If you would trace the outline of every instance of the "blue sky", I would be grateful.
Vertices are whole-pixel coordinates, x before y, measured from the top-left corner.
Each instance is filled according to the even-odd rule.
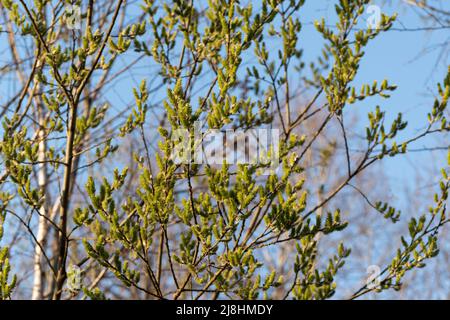
[[[350,131],[363,133],[367,112],[379,104],[382,110],[386,111],[388,121],[393,119],[400,111],[408,122],[408,128],[399,136],[399,140],[416,135],[427,126],[427,114],[431,109],[437,89],[437,83],[442,81],[447,72],[447,67],[450,63],[447,46],[447,54],[440,58],[441,50],[428,50],[450,38],[450,27],[436,31],[399,31],[403,28],[412,29],[421,28],[425,26],[416,11],[406,7],[398,1],[394,1],[394,5],[385,4],[385,1],[373,1],[372,4],[379,5],[382,12],[388,15],[398,12],[398,18],[391,31],[385,32],[369,43],[355,82],[355,87],[359,88],[364,83],[370,84],[375,80],[380,81],[387,79],[398,87],[389,99],[372,98],[347,107],[347,113],[357,113],[361,116],[355,128],[350,128]],[[438,171],[446,165],[446,150],[441,151],[413,152],[390,159],[385,158],[383,168],[385,176],[390,178],[379,182],[385,190],[393,196],[389,203],[406,214],[401,221],[405,222],[408,216],[423,214],[418,207],[416,212],[407,211],[412,208],[409,203],[410,199],[403,193],[406,187],[410,190],[424,190],[429,193],[434,192],[440,177]],[[324,16],[327,25],[333,25],[336,20],[333,1],[307,1],[299,15],[304,27],[300,39],[305,49],[304,56],[306,60],[315,59],[323,43],[311,22]],[[380,256],[386,255],[385,259],[389,257],[389,250],[394,250],[397,246],[398,230],[391,233],[383,223],[381,226],[373,226],[375,234],[383,237],[372,261],[367,261],[367,265],[380,262]],[[430,263],[429,270],[444,270],[439,278],[429,274],[422,273],[422,281],[436,284],[435,297],[445,297],[446,290],[440,291],[437,282],[446,279],[445,266],[447,262],[442,255]],[[440,146],[450,146],[448,133],[439,138],[429,137],[411,145],[410,149],[429,148]],[[450,1],[441,1],[443,8],[450,11]],[[424,198],[423,208],[431,203],[432,198]],[[359,270],[355,273],[359,278],[365,270]],[[421,288],[420,281],[414,283],[413,287]],[[358,27],[364,28],[366,22],[362,20]],[[358,267],[350,263],[347,270]],[[422,269],[416,274],[421,275]],[[446,288],[443,283],[440,288]],[[343,292],[339,297],[345,297]],[[368,17],[367,12],[364,17]]]
[[[385,1],[373,1],[372,4],[378,5],[383,13],[390,15],[398,12],[398,18],[391,31],[383,33],[374,40],[370,42],[366,49],[366,54],[363,58],[359,72],[355,80],[355,87],[358,88],[365,83],[371,84],[375,79],[379,82],[384,79],[388,79],[390,83],[397,85],[398,89],[392,94],[390,99],[373,98],[349,107],[347,112],[355,112],[355,108],[361,112],[362,120],[365,120],[365,114],[375,106],[379,104],[391,121],[400,111],[408,122],[408,127],[400,137],[411,137],[425,127],[427,123],[426,116],[431,109],[437,89],[436,84],[442,81],[446,74],[447,67],[450,63],[448,53],[440,58],[441,50],[428,50],[434,46],[440,44],[450,38],[450,29],[430,31],[399,31],[403,29],[414,29],[424,27],[424,22],[415,11],[395,1],[395,5],[385,4]],[[322,43],[312,23],[316,19],[324,17],[328,25],[333,25],[337,19],[334,10],[334,1],[321,1],[306,1],[299,15],[304,27],[299,41],[304,44],[306,60],[314,59],[320,50]],[[391,178],[393,186],[404,183],[413,176],[415,168],[411,165],[411,161],[415,163],[435,159],[434,168],[445,167],[446,151],[435,152],[416,152],[406,156],[397,157],[393,160],[388,160],[387,169]],[[423,140],[410,146],[412,149],[425,147],[444,146],[449,145],[447,136],[447,141],[437,140],[433,138]],[[450,10],[450,1],[441,1],[444,9]],[[358,26],[363,29],[366,25],[366,21],[361,21]],[[370,15],[366,13],[362,16],[367,19]]]

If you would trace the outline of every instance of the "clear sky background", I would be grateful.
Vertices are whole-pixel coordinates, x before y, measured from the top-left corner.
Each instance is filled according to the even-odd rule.
[[[371,84],[373,80],[379,80],[388,79],[390,83],[397,85],[398,89],[387,100],[374,98],[368,99],[362,103],[357,103],[349,108],[360,109],[362,116],[378,104],[387,112],[388,118],[392,120],[400,111],[408,122],[408,127],[402,136],[410,136],[424,129],[426,125],[426,115],[431,109],[437,89],[437,83],[442,81],[447,72],[447,67],[450,63],[449,58],[449,46],[440,49],[439,45],[450,39],[450,27],[436,31],[401,31],[405,29],[416,29],[424,27],[424,22],[417,13],[417,9],[408,8],[399,1],[373,1],[372,3],[379,6],[382,12],[388,15],[398,13],[398,18],[391,31],[383,33],[373,41],[369,43],[355,82],[355,87],[358,88],[365,83]],[[307,1],[300,13],[303,29],[300,41],[305,45],[305,60],[314,59],[323,44],[311,22],[324,16],[328,26],[336,23],[336,15],[334,11],[334,1],[322,0],[318,1]],[[404,157],[397,157],[386,166],[394,188],[414,176],[417,162],[432,161],[435,168],[444,167],[446,150],[434,152],[417,152]],[[437,141],[433,139],[426,139],[412,145],[411,149],[428,148],[450,145],[449,141]],[[450,10],[450,1],[441,1],[445,9]],[[358,27],[365,28],[366,21],[361,21]],[[370,14],[366,13],[363,18],[368,18]]]

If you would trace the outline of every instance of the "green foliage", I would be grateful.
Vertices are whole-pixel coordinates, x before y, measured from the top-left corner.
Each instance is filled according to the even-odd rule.
[[[265,247],[275,246],[287,234],[285,241],[297,241],[297,255],[293,266],[295,274],[290,290],[285,295],[300,299],[324,299],[333,296],[336,286],[334,278],[351,252],[341,244],[322,272],[317,267],[317,235],[342,231],[349,222],[342,222],[339,209],[323,217],[314,211],[305,212],[308,205],[307,191],[303,189],[304,179],[292,184],[292,179],[303,171],[294,149],[304,144],[305,137],[298,138],[291,132],[294,124],[285,119],[284,132],[289,139],[280,146],[283,174],[269,174],[264,184],[258,183],[258,165],[238,165],[234,173],[226,163],[220,168],[205,167],[207,192],[194,193],[192,188],[193,178],[201,172],[201,166],[190,164],[176,165],[170,155],[174,147],[170,132],[180,128],[191,130],[195,121],[205,116],[209,128],[222,128],[231,123],[240,128],[252,128],[272,120],[267,111],[272,99],[278,98],[277,87],[287,84],[290,60],[300,59],[302,52],[297,47],[301,23],[287,14],[299,9],[305,1],[292,1],[281,11],[278,1],[263,1],[260,13],[254,15],[252,6],[238,6],[237,2],[210,1],[206,14],[209,24],[200,32],[197,11],[184,1],[176,1],[174,6],[157,7],[152,1],[146,1],[146,8],[155,42],[150,50],[144,42],[134,42],[137,48],[152,56],[161,66],[161,74],[169,85],[164,103],[171,129],[160,128],[162,139],[158,145],[162,153],[157,155],[158,172],[154,175],[143,162],[138,163],[141,170],[139,190],[119,208],[114,201],[114,191],[119,193],[127,173],[116,174],[113,183],[104,179],[98,191],[91,177],[86,186],[90,201],[89,209],[79,209],[75,223],[88,225],[95,239],[94,243],[83,241],[88,255],[113,272],[125,285],[140,288],[141,271],[137,266],[141,264],[154,289],[153,296],[162,298],[162,290],[147,255],[159,230],[164,238],[172,220],[178,218],[179,241],[161,245],[168,253],[167,263],[176,287],[173,297],[177,298],[197,285],[201,296],[210,288],[244,299],[253,299],[270,296],[271,288],[279,286],[284,280],[275,281],[276,271],[271,272],[263,282],[262,267],[256,252]],[[345,106],[375,95],[387,98],[396,87],[383,80],[381,84],[364,85],[358,95],[351,84],[357,73],[366,45],[380,33],[390,28],[395,18],[383,16],[379,30],[356,31],[353,39],[348,38],[369,0],[351,2],[343,1],[335,8],[339,18],[336,32],[326,26],[324,21],[317,23],[316,28],[327,42],[327,61],[334,61],[328,76],[320,76],[316,85],[325,93],[330,117],[341,116]],[[410,222],[411,243],[406,243],[388,268],[389,275],[376,290],[398,288],[405,271],[424,266],[422,261],[437,254],[435,235],[424,242],[418,233],[428,234],[434,218],[433,214],[426,228],[426,216]],[[400,113],[387,132],[384,126],[385,113],[378,107],[369,116],[370,125],[367,129],[368,161],[406,152],[407,141],[399,145],[392,139],[407,126]],[[264,100],[243,99],[233,94],[244,52],[252,47],[264,74],[256,66],[247,69],[247,76],[255,79],[254,91]],[[202,66],[205,62],[214,65],[216,92],[210,92],[195,105],[186,94],[185,86],[203,71]],[[148,93],[144,81],[138,90],[134,90],[136,107],[122,131],[122,136],[145,123]],[[185,76],[181,73],[182,57],[179,65],[170,63],[167,51],[175,48],[178,34],[183,38],[183,51],[188,50],[195,58],[194,64]],[[271,60],[263,31],[269,25],[268,36],[279,37],[283,44],[276,60]],[[442,121],[448,93],[447,89],[440,89],[442,103],[435,103],[430,122]],[[376,203],[375,208],[387,218],[398,222],[399,212],[387,204]],[[187,195],[178,200],[174,196],[175,184],[183,180],[188,186]],[[281,18],[281,30],[276,32],[272,20]],[[264,224],[261,235],[255,236],[257,224]],[[187,271],[185,280],[180,279],[179,267]],[[110,42],[114,50],[121,51],[121,45]],[[260,85],[267,76],[270,80],[267,87]],[[371,154],[379,145],[381,150],[380,154]],[[284,70],[284,76],[278,76],[277,70]],[[125,50],[130,45],[124,41]],[[195,284],[188,285],[190,278]],[[393,147],[386,146],[389,140]]]
[[[8,247],[0,247],[0,300],[10,299],[13,291],[16,285],[17,279],[16,275],[13,275],[12,280],[9,279],[10,275],[11,267],[9,260],[9,252]],[[0,213],[0,241],[2,240],[4,231],[3,227],[5,219],[6,214],[4,212],[4,208],[6,207],[5,203],[6,197],[2,194],[0,200],[2,201],[1,205],[2,205]]]
[[[380,292],[384,290],[392,288],[398,290],[401,288],[402,280],[407,272],[416,268],[422,268],[426,266],[426,261],[438,255],[439,251],[437,243],[438,239],[437,235],[439,230],[442,226],[450,221],[446,212],[446,205],[450,188],[449,169],[450,167],[450,150],[448,156],[448,169],[442,169],[442,178],[440,182],[440,192],[435,194],[434,201],[434,205],[429,207],[429,212],[417,218],[412,217],[408,224],[409,238],[402,236],[401,241],[402,247],[397,249],[397,253],[388,266],[380,274],[381,278],[379,284],[370,288],[366,285],[356,292],[353,298],[358,297],[371,291],[375,291]]]

